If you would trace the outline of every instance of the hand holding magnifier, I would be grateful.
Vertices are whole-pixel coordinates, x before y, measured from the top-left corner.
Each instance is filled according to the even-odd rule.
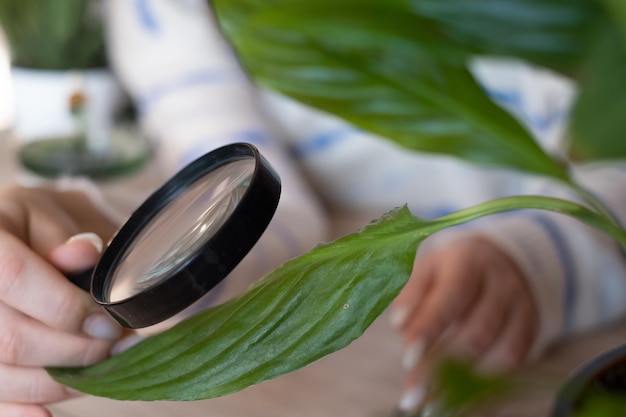
[[[133,214],[112,240],[94,269],[87,279],[78,275],[69,278],[78,285],[90,290],[93,298],[124,326],[134,329],[149,326],[172,317],[199,299],[224,279],[256,243],[268,225],[277,207],[281,189],[279,177],[252,144],[237,143],[214,150],[191,163],[169,180],[148,198]]]

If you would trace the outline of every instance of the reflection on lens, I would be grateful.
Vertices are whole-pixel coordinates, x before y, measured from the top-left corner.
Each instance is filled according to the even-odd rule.
[[[119,262],[106,290],[110,302],[121,301],[157,284],[186,263],[214,234],[232,213],[244,194],[254,173],[255,161],[252,157],[235,161],[212,171],[210,175],[201,179],[188,188],[171,202],[152,219],[127,249]]]

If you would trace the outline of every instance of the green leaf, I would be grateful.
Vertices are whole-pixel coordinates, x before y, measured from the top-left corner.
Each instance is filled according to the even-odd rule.
[[[617,23],[623,37],[626,41],[626,3],[622,0],[601,0],[601,2],[605,7],[609,13],[609,14],[614,20]]]
[[[483,0],[479,1],[457,0],[409,0],[415,13],[437,21],[441,31],[445,34],[450,43],[462,46],[477,55],[506,56],[524,60],[568,74],[576,73],[582,62],[586,49],[588,33],[600,11],[596,0]]]
[[[572,113],[572,145],[574,157],[579,159],[620,158],[626,157],[626,141],[623,136],[626,129],[626,62],[626,42],[612,21],[605,19],[599,26],[585,69],[581,78],[581,89],[579,97]]]
[[[494,213],[525,208],[545,209],[569,215],[608,233],[626,247],[626,233],[603,216],[575,203],[547,197],[520,196],[495,200],[431,221],[414,218],[406,207],[392,211],[359,232],[317,247],[310,252],[288,262],[259,281],[240,297],[201,313],[158,335],[150,337],[121,354],[94,366],[82,368],[49,368],[49,373],[57,381],[89,394],[123,400],[197,400],[222,396],[299,369],[326,355],[341,349],[360,336],[385,309],[404,286],[411,272],[416,251],[422,241],[437,231]]]
[[[7,36],[13,64],[24,67],[44,69],[75,69],[101,67],[106,65],[105,33],[103,23],[93,8],[98,5],[90,0],[59,0],[52,2],[44,0],[1,0],[0,5],[0,25]]]
[[[625,415],[626,405],[626,401],[620,394],[614,393],[609,394],[607,393],[603,394],[597,393],[585,399],[585,401],[574,412],[573,417],[621,417]]]
[[[441,402],[440,406],[445,410],[452,411],[457,411],[470,408],[481,404],[486,401],[501,397],[511,391],[512,387],[511,381],[507,377],[501,376],[492,376],[480,375],[470,366],[466,364],[451,360],[443,362],[438,373],[437,386],[441,391]]]
[[[432,20],[412,13],[405,2],[374,0],[337,2],[333,0],[306,2],[292,0],[274,1],[271,8],[239,10],[229,1],[214,1],[219,18],[249,71],[258,82],[292,97],[299,101],[330,112],[360,127],[419,151],[449,154],[479,163],[510,167],[563,179],[567,177],[563,168],[544,153],[531,136],[513,117],[490,100],[466,68],[468,50],[449,42],[440,32]]]
[[[413,217],[406,208],[390,213],[361,232],[315,248],[308,254],[289,262],[260,281],[241,297],[201,313],[159,335],[151,337],[123,353],[93,367],[74,369],[49,369],[56,380],[74,388],[94,395],[126,400],[194,400],[221,396],[298,369],[325,355],[342,348],[361,335],[372,322],[390,303],[407,281],[418,244],[430,234],[419,230],[428,223]]]

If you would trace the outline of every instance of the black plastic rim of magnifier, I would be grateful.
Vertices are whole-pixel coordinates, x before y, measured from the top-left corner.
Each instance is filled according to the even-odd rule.
[[[228,275],[256,243],[267,227],[275,212],[280,197],[281,185],[279,177],[254,145],[244,143],[236,143],[219,148],[199,158],[184,168],[156,191],[135,211],[127,222],[117,233],[105,251],[97,265],[92,276],[91,293],[95,301],[102,306],[123,326],[131,328],[141,328],[159,323],[177,314],[206,294]],[[160,282],[149,288],[128,298],[113,302],[107,301],[108,284],[125,252],[145,226],[171,202],[184,193],[186,189],[218,168],[235,161],[252,157],[255,161],[255,168],[248,187],[230,216],[206,243],[182,265]]]

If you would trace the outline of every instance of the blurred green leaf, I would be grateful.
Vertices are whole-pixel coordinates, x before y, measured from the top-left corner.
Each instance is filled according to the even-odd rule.
[[[607,395],[596,394],[589,397],[577,408],[572,417],[623,417],[626,413],[626,400],[617,394]]]
[[[511,392],[512,387],[511,380],[504,376],[487,376],[478,374],[472,366],[453,360],[449,360],[442,363],[438,373],[437,386],[441,389],[440,402],[441,411],[445,413],[451,411],[458,412],[479,405],[483,405],[485,401],[499,398]]]
[[[435,20],[450,43],[463,47],[477,55],[502,56],[525,60],[567,74],[576,73],[583,60],[586,49],[588,34],[601,11],[596,0],[436,0],[409,0],[415,13]]]
[[[615,25],[606,18],[598,27],[581,79],[581,92],[572,113],[572,145],[574,157],[583,160],[603,158],[608,159],[626,157],[626,142],[624,135],[626,128],[626,44]]]
[[[626,3],[622,0],[601,0],[601,2],[606,8],[610,16],[618,26],[624,40],[626,40]]]
[[[466,48],[451,43],[441,33],[433,20],[411,13],[406,2],[375,0],[337,2],[333,0],[310,2],[292,0],[274,1],[272,7],[243,11],[227,0],[213,1],[217,9],[219,20],[234,43],[244,63],[257,81],[305,103],[332,113],[360,127],[388,138],[415,150],[449,154],[479,163],[504,166],[565,179],[564,169],[545,154],[526,130],[509,114],[491,101],[465,67],[470,56]]]
[[[76,69],[102,67],[106,65],[106,54],[104,25],[94,9],[97,4],[96,0],[1,0],[0,5],[0,24],[7,37],[14,65],[30,68],[49,69]]]

